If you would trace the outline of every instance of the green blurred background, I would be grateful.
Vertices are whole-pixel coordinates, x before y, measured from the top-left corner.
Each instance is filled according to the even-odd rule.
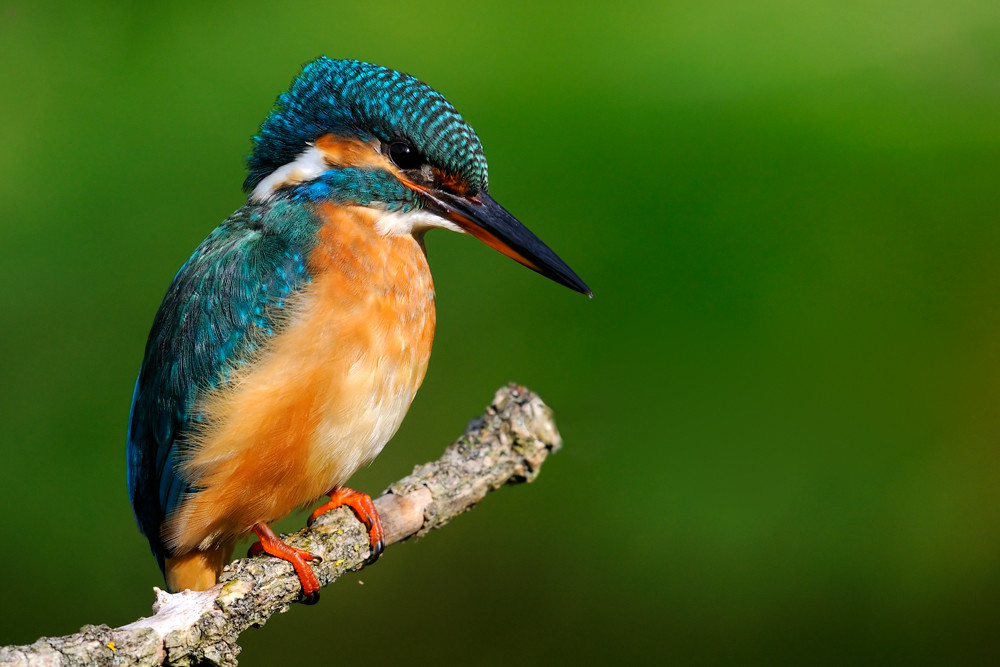
[[[174,272],[210,230],[239,205],[249,138],[301,64],[319,54],[364,59],[411,72],[445,93],[482,136],[490,162],[492,193],[561,254],[594,289],[592,302],[546,281],[469,238],[440,232],[427,239],[438,290],[438,334],[429,374],[401,432],[356,485],[373,493],[438,453],[509,379],[528,384],[554,408],[566,445],[533,485],[505,490],[428,539],[391,548],[375,568],[338,582],[315,608],[297,607],[244,636],[243,665],[376,662],[530,664],[664,661],[685,664],[987,663],[1000,650],[1000,418],[1000,261],[1000,4],[989,1],[712,1],[685,3],[470,3],[90,3],[0,2],[0,345],[0,502],[4,537],[0,557],[0,645],[76,631],[84,623],[122,624],[148,612],[160,575],[130,514],[124,481],[124,438],[131,391],[152,316]],[[278,526],[292,531],[304,521],[299,513]]]

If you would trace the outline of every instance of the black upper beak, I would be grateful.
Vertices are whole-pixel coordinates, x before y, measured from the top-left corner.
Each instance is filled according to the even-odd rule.
[[[499,251],[540,274],[564,286],[591,297],[593,293],[568,265],[536,236],[483,190],[473,197],[465,197],[438,190],[420,188],[420,192],[426,196],[430,203],[429,210],[455,223],[467,232]]]

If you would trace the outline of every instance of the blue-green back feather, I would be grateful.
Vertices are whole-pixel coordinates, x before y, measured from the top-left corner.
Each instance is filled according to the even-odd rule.
[[[273,336],[282,323],[281,313],[289,297],[311,280],[305,260],[316,241],[318,223],[309,206],[282,199],[274,203],[245,206],[215,229],[177,273],[154,320],[133,397],[128,442],[128,482],[130,497],[139,524],[161,566],[168,553],[159,534],[164,520],[192,488],[192,481],[183,478],[177,468],[198,419],[198,394],[225,381],[228,373],[253,357],[257,347]]]

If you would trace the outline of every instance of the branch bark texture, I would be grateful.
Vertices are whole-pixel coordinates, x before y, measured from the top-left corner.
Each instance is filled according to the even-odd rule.
[[[155,588],[154,615],[120,627],[84,626],[78,634],[40,639],[31,645],[0,647],[0,666],[155,665],[236,665],[239,635],[248,627],[263,625],[271,615],[284,610],[301,597],[300,583],[289,563],[265,556],[238,560],[226,567],[219,584],[208,591],[171,594]],[[464,435],[446,449],[440,460],[417,466],[412,474],[391,485],[375,502],[385,525],[387,545],[429,532],[446,524],[451,518],[470,509],[489,492],[506,484],[533,481],[548,454],[562,446],[551,412],[536,394],[521,386],[511,384],[499,390],[484,414],[469,424]],[[345,507],[323,515],[312,527],[285,538],[291,545],[311,551],[324,559],[312,565],[323,587],[347,572],[362,569],[369,552],[367,531]]]

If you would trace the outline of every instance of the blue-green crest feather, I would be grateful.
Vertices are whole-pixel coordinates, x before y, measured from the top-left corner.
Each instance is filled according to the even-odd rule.
[[[248,161],[249,173],[243,188],[249,192],[264,178],[279,167],[292,161],[307,148],[308,143],[326,134],[334,134],[365,139],[375,138],[387,142],[399,139],[407,140],[434,165],[461,176],[473,194],[487,187],[487,165],[480,139],[449,102],[433,88],[409,75],[377,65],[351,60],[337,60],[321,57],[306,65],[289,90],[278,98],[275,108],[254,137],[254,150]]]

